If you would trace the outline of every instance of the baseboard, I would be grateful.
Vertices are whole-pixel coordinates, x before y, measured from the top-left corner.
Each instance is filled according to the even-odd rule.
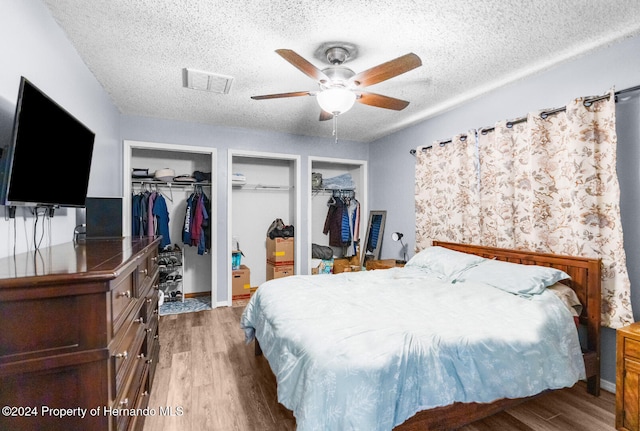
[[[192,298],[206,296],[210,296],[211,294],[210,290],[209,292],[205,291],[206,292],[199,292],[189,293],[185,293],[185,298]]]
[[[616,390],[616,384],[605,380],[601,378],[600,383],[601,389],[602,389],[615,394]]]

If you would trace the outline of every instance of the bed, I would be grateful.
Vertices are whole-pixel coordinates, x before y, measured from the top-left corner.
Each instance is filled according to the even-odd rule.
[[[295,413],[298,431],[321,430],[443,430],[454,429],[497,412],[544,392],[571,386],[579,380],[586,379],[588,391],[596,396],[599,391],[600,260],[441,242],[434,242],[434,246],[418,254],[403,268],[329,275],[295,276],[269,281],[260,286],[245,308],[241,321],[247,343],[256,340],[256,352],[263,353],[276,377],[279,402]],[[559,282],[572,288],[582,308],[575,320],[568,307],[548,287]],[[541,273],[545,286],[526,287],[519,275],[530,271],[537,281]],[[501,285],[496,288],[495,273]]]

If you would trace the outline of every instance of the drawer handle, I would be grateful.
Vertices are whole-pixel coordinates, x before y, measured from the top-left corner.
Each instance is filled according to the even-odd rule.
[[[151,298],[147,298],[145,302],[148,304],[152,302],[154,300]]]
[[[153,284],[153,289],[155,290],[159,290],[159,284],[155,284],[154,286]]]
[[[158,260],[158,256],[154,256],[151,258],[152,262],[156,263]]]
[[[119,358],[126,359],[128,356],[128,352],[125,350],[124,352],[120,353],[114,355],[115,358]]]
[[[120,401],[120,405],[124,406],[128,405],[129,400],[128,399],[128,398],[123,399],[125,400]]]
[[[141,354],[137,355],[137,358],[140,359],[144,359],[145,357],[144,353],[139,353]]]
[[[141,270],[140,269],[139,273],[144,275],[147,276],[148,272],[148,270],[146,268]]]
[[[147,364],[151,364],[153,361],[153,359],[148,359],[146,362]]]
[[[159,335],[155,335],[154,338],[155,340],[159,339]]]
[[[146,323],[144,321],[144,318],[143,317],[139,317],[139,318],[134,320],[134,322],[142,324]]]
[[[148,333],[152,331],[150,328],[148,328],[144,330],[146,331],[144,332]]]
[[[130,290],[126,290],[128,291],[118,293],[117,297],[124,297],[131,298],[131,292]]]
[[[153,310],[154,315],[155,314],[158,314],[158,309],[157,308]]]

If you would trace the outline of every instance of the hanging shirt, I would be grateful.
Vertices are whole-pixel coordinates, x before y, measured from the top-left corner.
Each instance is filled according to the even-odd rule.
[[[140,195],[138,194],[132,194],[132,207],[131,205],[132,212],[132,218],[131,233],[134,237],[139,235],[140,217],[141,216],[139,207]]]
[[[182,239],[183,243],[190,246],[191,244],[191,226],[192,222],[194,205],[195,194],[192,193],[187,200],[185,215],[183,226],[182,235]]]
[[[329,234],[329,246],[342,247],[342,206],[340,206],[335,198],[331,198],[323,230],[324,235]]]
[[[201,213],[202,217],[200,224],[200,232],[198,238],[197,246],[198,248],[197,253],[200,255],[204,255],[207,250],[206,245],[206,237],[205,228],[208,224],[209,215],[205,205],[204,198],[204,194],[200,194],[198,208]]]
[[[359,238],[359,202],[354,199],[350,199],[348,204],[347,209],[349,228],[350,234],[349,245],[346,251],[345,256],[349,257],[357,254],[357,242]]]
[[[158,230],[158,234],[162,236],[160,247],[163,248],[171,243],[169,231],[169,215],[165,200],[162,195],[158,194],[154,201],[153,210],[153,214],[156,218],[157,226]]]
[[[148,212],[147,210],[148,217],[146,235],[150,237],[155,235],[157,231],[155,216],[154,218],[153,213],[154,202],[157,196],[157,192],[152,192],[148,198],[148,205],[147,203]]]

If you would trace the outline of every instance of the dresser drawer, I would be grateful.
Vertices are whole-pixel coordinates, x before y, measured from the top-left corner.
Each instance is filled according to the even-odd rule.
[[[156,288],[152,288],[145,296],[144,301],[146,305],[146,317],[149,322],[153,316],[157,316],[159,312],[158,303],[158,291]]]
[[[115,349],[112,353],[113,373],[114,379],[111,383],[117,398],[120,394],[123,387],[126,383],[131,369],[137,361],[138,357],[142,353],[142,349],[146,336],[146,326],[143,315],[143,304],[140,304],[137,313],[133,314],[132,319],[127,327],[126,331]]]
[[[158,260],[158,252],[156,250],[151,253],[139,256],[137,259],[138,264],[136,270],[136,279],[135,283],[136,287],[135,294],[136,297],[142,297],[146,295],[150,285],[153,284],[159,271]]]
[[[628,338],[624,338],[624,353],[625,357],[630,357],[640,359],[640,341],[635,340]]]
[[[137,411],[143,410],[148,407],[150,394],[150,384],[148,371],[150,370],[148,366],[143,370],[142,380],[140,384],[140,389],[137,396],[135,407]],[[142,431],[144,423],[144,416],[133,416],[131,420],[128,425],[128,431]]]
[[[124,409],[132,409],[137,408],[140,404],[140,397],[143,393],[148,392],[146,380],[148,372],[148,366],[146,362],[146,357],[139,352],[133,359],[132,369],[127,378],[122,392],[114,404],[113,408]],[[130,423],[134,418],[134,416],[124,414],[117,417],[116,422],[116,430],[128,430]]]
[[[115,337],[120,330],[122,326],[126,321],[128,315],[137,302],[134,293],[135,282],[133,274],[129,273],[116,286],[111,292],[111,304],[113,327],[113,336]]]
[[[16,301],[0,301],[0,365],[13,362],[73,353],[104,347],[108,341],[105,329],[107,308],[107,294],[101,292],[92,294],[28,299]]]

